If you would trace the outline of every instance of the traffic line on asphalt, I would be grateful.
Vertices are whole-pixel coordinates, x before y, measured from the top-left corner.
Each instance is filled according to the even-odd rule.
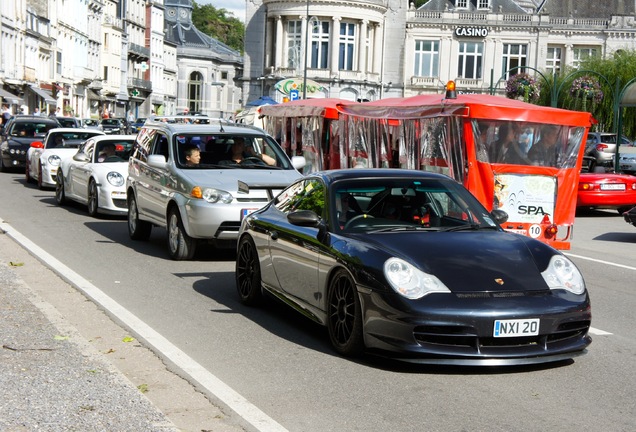
[[[608,332],[599,329],[593,328],[595,327],[590,327],[589,332],[590,333],[594,335],[601,336],[608,335],[612,335],[612,333]]]
[[[636,267],[632,266],[625,265],[613,263],[608,261],[601,260],[584,256],[567,253],[565,253],[565,255],[573,257],[590,261],[600,263],[630,270],[635,270],[636,272]]]
[[[264,432],[288,432],[288,430],[274,420],[222,381],[148,325],[88,281],[31,241],[0,218],[0,230],[5,232],[18,243],[44,264],[91,299],[114,315],[131,330],[165,356],[194,380],[258,430]]]

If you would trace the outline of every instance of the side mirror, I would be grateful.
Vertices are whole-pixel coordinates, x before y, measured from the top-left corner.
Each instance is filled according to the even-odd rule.
[[[149,155],[147,161],[148,165],[155,168],[161,169],[165,169],[167,164],[167,163],[166,159],[164,155]]]
[[[507,221],[509,216],[508,213],[502,210],[498,209],[493,209],[490,214],[493,218],[498,224],[502,224],[506,222]]]
[[[43,142],[39,141],[35,141],[30,144],[30,147],[35,148],[41,149],[45,147],[44,146]]]
[[[90,160],[90,159],[86,154],[82,153],[77,153],[73,156],[73,160],[80,162],[89,162]]]
[[[314,212],[309,210],[298,210],[300,211],[295,211],[288,214],[287,218],[290,223],[298,226],[315,227],[319,226],[321,222],[321,218]]]
[[[304,156],[293,156],[291,160],[292,165],[295,169],[299,170],[303,168],[306,164],[306,160]]]

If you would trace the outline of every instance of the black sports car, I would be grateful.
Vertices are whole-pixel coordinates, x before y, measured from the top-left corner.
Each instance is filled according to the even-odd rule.
[[[636,207],[632,207],[629,211],[623,213],[623,216],[626,222],[635,226],[636,226]]]
[[[531,238],[503,231],[499,225],[507,219],[506,213],[498,210],[489,213],[463,186],[444,175],[396,169],[359,170],[351,169],[314,173],[290,185],[266,206],[244,217],[240,230],[236,267],[236,283],[241,302],[250,305],[258,305],[265,290],[311,319],[327,327],[331,343],[340,354],[354,356],[366,351],[388,354],[394,358],[425,363],[468,365],[514,365],[564,360],[582,354],[591,342],[588,332],[591,322],[590,302],[582,275],[573,263],[557,250]]]

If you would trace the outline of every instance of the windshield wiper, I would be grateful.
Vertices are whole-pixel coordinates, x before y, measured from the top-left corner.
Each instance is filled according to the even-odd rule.
[[[450,227],[443,229],[442,230],[442,231],[449,232],[457,231],[470,230],[493,229],[498,229],[494,226],[483,226],[479,224],[475,223],[471,224],[468,224]]]
[[[388,227],[372,230],[369,232],[378,233],[384,232],[405,231],[436,231],[439,229],[435,227],[418,226],[412,225],[414,226],[398,226]]]

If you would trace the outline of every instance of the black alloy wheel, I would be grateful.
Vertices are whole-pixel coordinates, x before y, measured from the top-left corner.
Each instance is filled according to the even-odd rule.
[[[336,272],[332,279],[329,287],[328,298],[327,324],[329,336],[332,344],[336,351],[345,356],[356,356],[361,354],[364,350],[364,344],[362,326],[362,313],[357,291],[353,280],[345,269],[341,269]]]
[[[88,214],[92,217],[96,217],[98,214],[98,193],[97,186],[95,180],[91,178],[89,182],[88,192],[87,199],[87,204]]]
[[[65,204],[66,202],[65,192],[64,185],[64,181],[63,176],[61,170],[57,174],[56,178],[55,197],[55,199],[57,204],[61,206]]]
[[[236,285],[240,300],[244,304],[250,306],[255,306],[259,305],[262,299],[260,266],[255,245],[250,237],[244,236],[240,241],[238,248],[235,270]]]

